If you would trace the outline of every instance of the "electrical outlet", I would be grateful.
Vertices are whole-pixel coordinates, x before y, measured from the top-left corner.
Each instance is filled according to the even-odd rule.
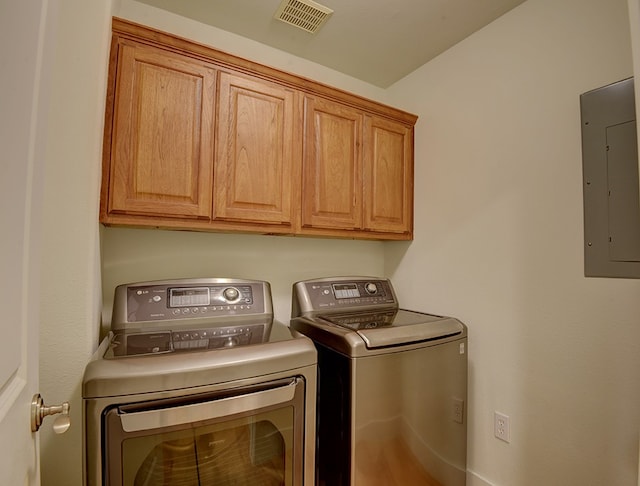
[[[510,419],[507,415],[500,413],[496,411],[494,414],[494,433],[495,437],[506,442],[510,442]]]
[[[452,415],[453,421],[461,424],[464,423],[464,400],[454,397],[452,399]]]

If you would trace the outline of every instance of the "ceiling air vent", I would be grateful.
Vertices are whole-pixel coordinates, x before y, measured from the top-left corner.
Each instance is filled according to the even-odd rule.
[[[334,11],[311,0],[283,0],[275,14],[275,18],[289,24],[311,33],[316,33]]]

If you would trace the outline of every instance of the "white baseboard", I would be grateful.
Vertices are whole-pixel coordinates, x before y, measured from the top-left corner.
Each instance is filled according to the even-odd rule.
[[[495,486],[494,484],[479,475],[473,471],[467,469],[466,480],[466,486]]]

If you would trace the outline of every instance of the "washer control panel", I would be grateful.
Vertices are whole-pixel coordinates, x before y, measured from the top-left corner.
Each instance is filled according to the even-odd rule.
[[[296,302],[304,309],[297,309],[294,304],[294,312],[324,312],[334,310],[344,310],[348,308],[359,310],[370,307],[397,307],[397,302],[390,281],[385,279],[363,277],[359,278],[347,277],[329,278],[299,282],[294,285],[294,303]]]
[[[228,279],[184,279],[170,281],[137,283],[118,286],[115,291],[111,329],[115,330],[136,327],[129,324],[151,322],[168,326],[174,321],[189,319],[232,319],[254,316],[272,316],[270,289],[268,282]]]

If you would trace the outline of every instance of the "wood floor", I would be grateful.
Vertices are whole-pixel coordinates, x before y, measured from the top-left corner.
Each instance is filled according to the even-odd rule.
[[[399,437],[385,441],[373,442],[369,441],[364,444],[359,444],[357,449],[356,486],[442,486],[442,484],[429,475],[425,469],[417,460],[405,443]]]

